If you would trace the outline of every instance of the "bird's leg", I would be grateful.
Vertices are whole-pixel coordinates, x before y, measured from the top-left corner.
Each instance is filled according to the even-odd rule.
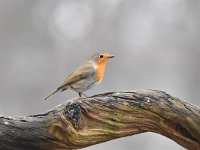
[[[80,94],[79,96],[81,97],[80,95],[84,95],[84,97],[88,98],[89,97],[85,94],[81,92],[79,92]]]
[[[80,98],[81,96],[81,92],[78,92],[79,96]]]
[[[81,95],[85,95],[83,96],[87,98],[87,95],[79,91],[72,87],[70,88],[79,94],[79,97],[81,97]]]

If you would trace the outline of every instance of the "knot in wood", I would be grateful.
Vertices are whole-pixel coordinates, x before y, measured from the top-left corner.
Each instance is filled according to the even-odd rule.
[[[65,116],[71,121],[73,125],[77,125],[78,121],[80,117],[80,112],[81,112],[79,104],[75,103],[71,104],[70,104],[66,106],[65,112]]]

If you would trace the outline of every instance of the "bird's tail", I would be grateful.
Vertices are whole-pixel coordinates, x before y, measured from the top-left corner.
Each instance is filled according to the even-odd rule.
[[[58,92],[60,89],[61,88],[58,88],[44,98],[43,100],[45,101],[51,96]]]

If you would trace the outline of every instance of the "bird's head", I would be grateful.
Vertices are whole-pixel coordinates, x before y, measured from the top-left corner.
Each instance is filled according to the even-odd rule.
[[[97,63],[98,64],[106,64],[110,58],[114,58],[116,56],[112,55],[108,54],[110,53],[96,53],[92,55],[91,59]]]

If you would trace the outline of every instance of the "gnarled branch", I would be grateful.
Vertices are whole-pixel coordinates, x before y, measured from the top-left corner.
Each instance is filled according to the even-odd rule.
[[[136,134],[146,132],[153,132],[161,134],[173,140],[187,149],[196,150],[200,150],[200,109],[190,104],[161,91],[147,90],[148,91],[128,92],[115,92],[102,94],[87,98],[79,98],[75,100],[68,101],[52,110],[44,114],[32,115],[33,116],[12,118],[0,117],[0,150],[35,150],[78,149],[117,138]]]

